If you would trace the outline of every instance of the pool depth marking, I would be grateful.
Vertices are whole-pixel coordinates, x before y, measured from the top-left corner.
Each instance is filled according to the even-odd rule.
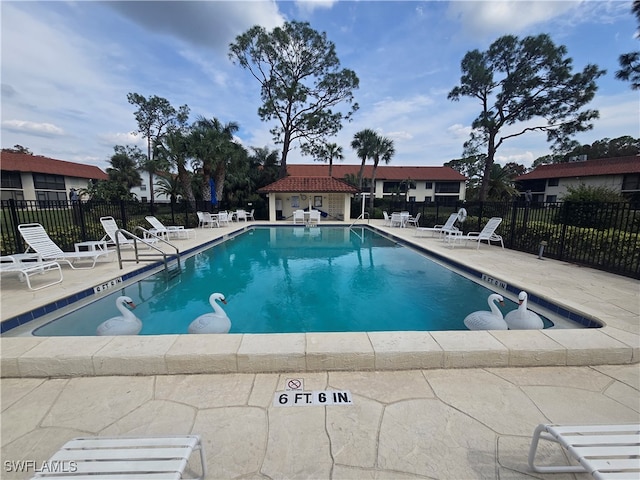
[[[353,400],[350,391],[346,390],[325,390],[323,391],[280,391],[275,392],[273,403],[273,407],[313,406],[344,405],[353,405]]]
[[[96,294],[107,291],[120,284],[124,281],[122,277],[118,277],[95,287],[94,288],[94,294]]]

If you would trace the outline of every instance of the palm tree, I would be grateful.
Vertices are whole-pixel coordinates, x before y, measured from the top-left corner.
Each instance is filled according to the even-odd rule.
[[[518,195],[518,190],[515,188],[513,180],[513,171],[510,165],[503,167],[498,164],[493,164],[491,168],[488,191],[488,198],[494,200],[505,200]]]
[[[366,160],[369,158],[373,158],[372,154],[374,145],[377,138],[376,132],[370,129],[365,129],[354,134],[354,138],[351,144],[352,148],[357,151],[357,155],[361,160],[361,165],[358,176],[358,188],[362,191],[363,175]]]
[[[216,118],[208,119],[200,116],[193,125],[190,140],[192,153],[203,175],[203,188],[202,195],[204,200],[211,200],[211,193],[207,188],[210,177],[215,181],[217,199],[222,197],[227,164],[235,151],[231,145],[233,141],[233,134],[239,130],[238,123],[230,122],[224,125]]]
[[[157,197],[159,195],[164,195],[169,197],[172,204],[176,203],[178,196],[182,195],[182,186],[178,176],[172,175],[167,177],[163,176],[159,176],[157,181],[154,185],[158,188],[155,193]]]
[[[177,180],[181,186],[182,194],[191,204],[195,209],[195,198],[192,187],[192,175],[187,169],[187,162],[190,152],[189,138],[180,130],[175,130],[164,136],[162,142],[156,145],[155,154],[156,158],[162,159],[172,165],[177,169],[178,175]]]
[[[333,159],[340,161],[344,160],[343,150],[341,146],[339,146],[335,143],[329,143],[325,145],[325,157],[329,163],[329,176],[330,178],[332,175]]]
[[[135,147],[116,145],[114,148],[114,154],[108,162],[112,165],[106,171],[111,181],[117,182],[122,184],[129,190],[133,187],[141,185],[142,179],[137,169],[138,163],[144,155],[137,146]]]
[[[374,204],[374,195],[376,171],[380,160],[381,160],[388,164],[395,153],[395,150],[393,140],[377,135],[371,152],[374,163],[372,173],[370,192],[370,208],[373,212]]]

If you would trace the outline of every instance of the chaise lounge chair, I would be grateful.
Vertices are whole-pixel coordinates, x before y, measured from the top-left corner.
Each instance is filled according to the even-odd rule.
[[[416,227],[415,236],[420,236],[419,233],[424,232],[431,232],[434,237],[436,233],[440,235],[446,234],[450,232],[461,232],[454,224],[458,218],[458,213],[452,213],[447,220],[444,225],[436,225],[433,227]]]
[[[43,262],[38,255],[23,254],[13,255],[0,257],[0,273],[4,274],[8,273],[12,274],[16,273],[20,276],[20,281],[24,281],[30,290],[37,290],[60,283],[63,279],[61,268],[59,263],[51,261]],[[31,282],[31,277],[35,275],[41,275],[54,270],[58,270],[59,278],[51,280],[47,283],[34,287]]]
[[[166,226],[154,216],[146,216],[145,218],[152,226],[149,232],[155,235],[166,238],[164,240],[173,239],[188,239],[192,233],[195,235],[195,229],[186,229],[182,226]]]
[[[101,217],[100,221],[104,229],[106,234],[103,238],[109,244],[115,245],[118,244],[121,248],[125,248],[129,247],[134,248],[135,240],[131,238],[125,237],[122,233],[116,232],[119,228],[114,217]],[[143,244],[153,244],[158,242],[156,238],[150,238],[141,240]],[[147,245],[144,246],[148,248]]]
[[[98,258],[112,254],[112,250],[101,250],[77,252],[65,252],[60,249],[58,245],[53,242],[41,224],[35,223],[29,224],[22,224],[18,226],[18,230],[29,246],[30,249],[39,254],[43,261],[64,262],[74,269],[87,269],[94,268]],[[77,267],[73,265],[73,262],[83,260],[93,262],[89,267]]]
[[[58,469],[43,470],[36,474],[32,479],[52,478],[77,479],[125,479],[129,480],[144,479],[182,479],[192,453],[198,450],[200,457],[202,474],[193,480],[200,480],[206,478],[206,465],[203,445],[198,435],[175,435],[177,436],[121,437],[89,437],[72,439],[65,444],[52,456],[46,465],[60,465]]]
[[[542,473],[589,473],[596,479],[636,479],[640,477],[640,424],[613,425],[568,426],[541,424],[536,427],[533,435],[528,458],[529,467],[535,472]],[[534,464],[538,445],[540,439],[551,441],[560,444],[579,465],[556,465],[542,466]]]
[[[488,245],[491,241],[499,242],[504,250],[504,245],[502,237],[495,233],[496,230],[502,221],[502,218],[498,217],[492,217],[486,224],[481,232],[470,232],[466,235],[461,235],[454,232],[445,232],[446,234],[445,241],[449,241],[451,246],[455,246],[458,241],[476,241],[478,250],[482,240],[487,241]]]

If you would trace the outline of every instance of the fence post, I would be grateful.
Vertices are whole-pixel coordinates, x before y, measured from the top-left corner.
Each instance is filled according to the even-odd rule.
[[[510,234],[509,245],[510,246],[514,245],[515,241],[515,235],[516,225],[518,214],[518,208],[517,201],[513,201],[511,204],[512,213]],[[523,223],[523,235],[526,231],[526,223]]]
[[[571,208],[571,202],[565,201],[562,206],[563,210],[562,221],[562,227],[560,237],[560,246],[558,256],[558,260],[563,260],[564,249],[566,238],[567,225],[569,216],[569,211]]]
[[[86,226],[85,212],[82,207],[83,203],[78,199],[72,206],[77,212],[79,218],[81,231],[82,241],[88,241]]]
[[[24,252],[25,250],[23,241],[18,229],[19,221],[17,214],[16,203],[15,199],[11,198],[9,200],[10,213],[12,221],[14,233],[14,245],[16,248],[15,252]]]
[[[128,230],[127,218],[126,213],[125,202],[121,198],[120,202],[120,206],[123,229]]]

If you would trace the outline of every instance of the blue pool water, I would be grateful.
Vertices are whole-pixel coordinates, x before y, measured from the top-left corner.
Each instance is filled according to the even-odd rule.
[[[463,318],[475,310],[488,310],[487,297],[493,292],[416,252],[366,228],[352,230],[342,227],[256,227],[185,260],[181,264],[184,273],[169,281],[162,272],[114,292],[92,303],[37,329],[33,335],[44,336],[95,335],[96,327],[108,318],[119,315],[114,300],[122,294],[131,297],[137,306],[133,313],[143,322],[142,335],[187,333],[188,326],[198,316],[212,311],[207,299],[212,292],[222,292],[229,303],[222,306],[232,321],[231,333],[259,333],[464,330]],[[505,298],[504,314],[518,306]]]

